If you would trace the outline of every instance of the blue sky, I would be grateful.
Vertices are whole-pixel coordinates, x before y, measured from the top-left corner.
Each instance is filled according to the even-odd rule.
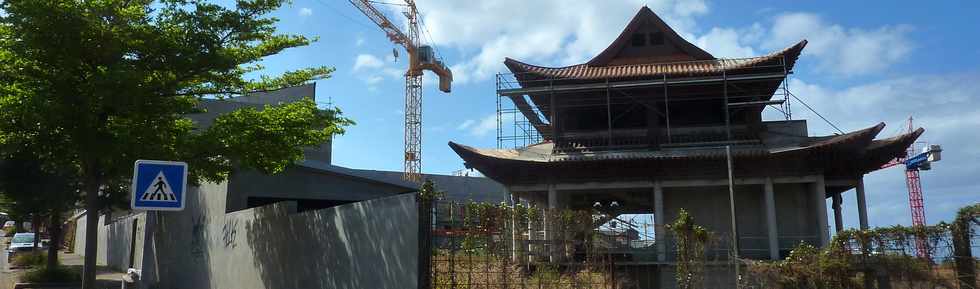
[[[581,63],[604,49],[643,4],[649,6],[687,39],[719,57],[741,57],[761,55],[789,46],[804,38],[810,41],[789,84],[794,93],[846,131],[869,127],[882,120],[888,124],[880,137],[896,135],[910,115],[927,130],[921,140],[944,145],[944,160],[922,174],[928,221],[949,220],[959,206],[980,201],[980,154],[978,130],[980,123],[980,28],[974,17],[980,2],[968,1],[901,2],[891,1],[603,1],[515,0],[491,1],[418,0],[431,39],[456,76],[452,94],[438,93],[432,80],[426,83],[423,104],[423,171],[445,175],[462,168],[462,161],[445,145],[450,140],[479,147],[495,147],[495,110],[494,73],[506,71],[501,64],[505,56],[540,65],[557,66]],[[390,57],[393,48],[404,51],[391,43],[379,29],[345,0],[296,0],[273,14],[281,19],[279,26],[281,32],[320,37],[312,46],[293,49],[267,59],[268,74],[306,66],[332,66],[337,69],[332,78],[317,82],[317,101],[331,101],[358,123],[334,141],[334,163],[346,167],[387,170],[401,170],[404,56],[396,61]],[[866,178],[872,225],[910,224],[903,170],[898,167],[871,173]],[[811,135],[832,134],[832,128],[798,105],[794,107],[794,119],[807,119]],[[845,194],[845,224],[856,227],[856,211],[852,191]],[[385,10],[396,23],[403,21],[397,6]]]

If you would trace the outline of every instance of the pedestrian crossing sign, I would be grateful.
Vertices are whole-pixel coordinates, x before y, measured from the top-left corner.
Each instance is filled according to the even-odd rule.
[[[135,210],[163,210],[178,211],[184,209],[187,175],[187,164],[183,162],[148,160],[136,160],[132,182],[131,208]]]

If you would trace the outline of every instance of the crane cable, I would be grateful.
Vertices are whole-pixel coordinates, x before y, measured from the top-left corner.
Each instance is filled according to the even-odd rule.
[[[357,20],[352,17],[347,15],[335,7],[333,6],[328,4],[322,0],[317,0],[316,2],[328,8],[334,12],[335,13],[345,18],[351,22],[362,26],[366,28],[373,29],[375,29],[375,27],[370,25],[365,24]]]
[[[842,134],[844,134],[844,131],[839,128],[839,127],[829,120],[822,115],[814,109],[801,99],[796,96],[795,94],[789,93],[792,97],[801,103],[809,110],[815,114],[825,122]]]

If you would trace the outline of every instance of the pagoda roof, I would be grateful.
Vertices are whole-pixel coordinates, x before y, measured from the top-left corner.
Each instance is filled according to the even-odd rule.
[[[576,161],[647,159],[669,160],[667,159],[691,159],[726,158],[725,148],[719,147],[664,148],[656,150],[585,151],[570,153],[553,153],[554,142],[547,141],[522,148],[514,149],[481,149],[450,142],[449,146],[467,161],[473,158],[545,163]],[[764,145],[750,146],[736,146],[731,149],[734,157],[760,157],[780,155],[801,152],[809,152],[831,150],[840,150],[849,147],[867,148],[872,142],[873,138],[884,128],[884,122],[871,127],[839,135],[815,137],[803,137],[796,145],[787,145],[776,147],[769,147]],[[876,141],[882,143],[892,143],[891,139]]]
[[[909,133],[889,138],[874,140],[884,127],[884,122],[867,128],[838,135],[811,137],[799,137],[791,143],[774,146],[766,145],[764,139],[762,144],[750,145],[732,146],[732,157],[739,159],[793,159],[806,160],[810,157],[830,162],[828,168],[840,167],[850,171],[845,173],[865,173],[875,170],[891,160],[904,155],[905,149],[921,135],[924,130],[920,129]],[[491,171],[510,170],[512,166],[549,164],[550,165],[577,162],[637,161],[676,161],[726,159],[725,147],[694,147],[604,151],[584,151],[569,153],[554,153],[554,142],[548,141],[517,149],[482,149],[449,142],[449,146],[470,166],[476,168],[488,176],[498,175]],[[831,155],[844,156],[843,158],[826,158]],[[849,172],[855,169],[861,172]]]
[[[640,32],[645,28],[655,31],[663,32],[665,42],[673,46],[692,60],[715,60],[714,56],[702,49],[685,40],[673,29],[662,20],[659,16],[646,6],[643,6],[631,20],[616,39],[605,49],[586,64],[590,66],[607,66],[618,56],[622,50],[630,45],[632,34]],[[649,51],[646,56],[657,56]]]
[[[862,163],[865,169],[870,171],[880,168],[887,163],[897,158],[901,158],[906,156],[906,151],[924,131],[924,128],[919,128],[914,131],[885,139],[875,140],[866,148],[868,152]]]
[[[691,61],[628,64],[609,66],[597,66],[587,63],[561,67],[548,67],[529,64],[510,58],[506,58],[504,63],[510,71],[514,73],[519,80],[535,77],[557,79],[580,79],[584,80],[613,78],[620,79],[662,77],[690,77],[716,75],[726,72],[736,73],[742,70],[747,70],[764,66],[770,66],[774,68],[784,60],[786,61],[785,70],[791,71],[807,42],[805,39],[784,49],[763,56],[747,58],[718,59]],[[779,65],[778,72],[783,72],[783,67]]]

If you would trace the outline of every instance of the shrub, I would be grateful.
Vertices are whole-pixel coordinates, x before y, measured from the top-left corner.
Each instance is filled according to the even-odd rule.
[[[81,282],[81,267],[77,266],[68,267],[59,265],[50,270],[47,268],[43,267],[30,270],[20,276],[20,282],[41,283],[58,283]]]
[[[15,256],[11,263],[12,265],[20,267],[41,267],[45,265],[47,257],[47,252],[43,251],[37,252],[29,252],[21,254]]]

